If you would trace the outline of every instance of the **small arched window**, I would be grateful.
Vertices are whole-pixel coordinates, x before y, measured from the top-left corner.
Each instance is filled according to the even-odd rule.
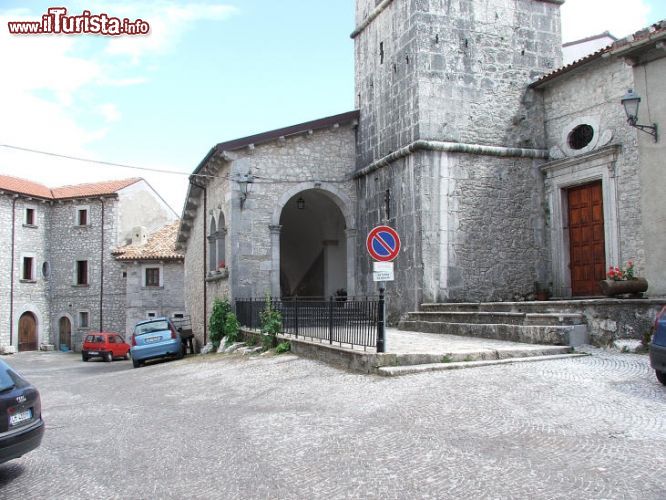
[[[209,260],[208,258],[209,265],[208,267],[211,272],[217,270],[217,228],[214,216],[211,219],[208,240]]]
[[[216,242],[217,264],[218,269],[221,269],[227,267],[225,255],[225,240],[227,229],[226,231],[224,214],[221,211],[218,218],[219,223],[218,228]]]

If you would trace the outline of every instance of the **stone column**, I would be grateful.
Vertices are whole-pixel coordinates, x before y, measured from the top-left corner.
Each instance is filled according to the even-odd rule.
[[[282,225],[269,225],[271,244],[271,295],[274,297],[281,297],[280,282],[280,236]]]
[[[357,235],[357,229],[350,228],[345,230],[347,246],[346,249],[347,271],[347,288],[348,296],[352,297],[356,295],[356,251],[357,247],[356,243]]]

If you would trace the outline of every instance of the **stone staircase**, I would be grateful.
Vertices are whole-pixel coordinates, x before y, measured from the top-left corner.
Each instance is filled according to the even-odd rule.
[[[485,338],[535,344],[565,345],[574,346],[588,343],[588,334],[583,313],[562,312],[557,310],[556,305],[545,302],[494,302],[492,303],[456,303],[422,304],[421,311],[407,313],[401,320],[398,327],[402,330]]]

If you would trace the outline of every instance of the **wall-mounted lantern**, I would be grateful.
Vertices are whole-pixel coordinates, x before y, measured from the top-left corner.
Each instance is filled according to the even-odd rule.
[[[240,190],[240,208],[242,209],[250,191],[250,186],[254,181],[254,177],[250,174],[241,174],[237,180]]]
[[[297,208],[297,209],[302,210],[305,208],[305,200],[301,197],[299,197],[296,202]]]
[[[638,117],[638,111],[641,100],[641,98],[630,88],[621,100],[627,116],[627,121],[629,125],[649,134],[653,136],[656,143],[658,140],[658,135],[657,124],[649,125],[642,125],[637,123]]]

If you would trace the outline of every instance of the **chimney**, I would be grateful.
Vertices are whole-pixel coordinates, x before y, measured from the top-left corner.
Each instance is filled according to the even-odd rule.
[[[137,226],[132,229],[132,238],[131,245],[144,245],[147,241],[147,229],[143,226]]]

